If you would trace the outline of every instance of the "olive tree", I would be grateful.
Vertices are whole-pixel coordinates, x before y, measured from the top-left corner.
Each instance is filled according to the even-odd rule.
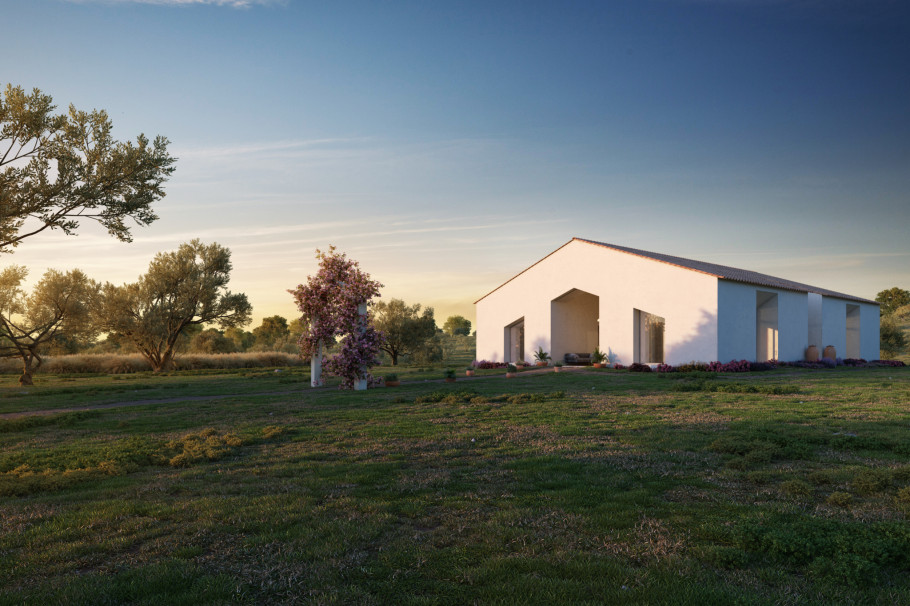
[[[172,365],[178,339],[188,327],[204,324],[215,324],[223,329],[245,325],[250,322],[251,307],[245,294],[234,294],[227,290],[231,268],[230,251],[216,243],[206,245],[197,239],[180,246],[177,251],[158,253],[150,264],[148,271],[137,282],[120,286],[106,284],[103,293],[103,303],[100,308],[99,323],[104,329],[128,339],[146,359],[155,372],[167,369]]]
[[[164,196],[163,184],[173,172],[175,159],[167,154],[168,139],[159,136],[152,141],[140,134],[134,142],[118,142],[111,135],[112,123],[103,110],[80,111],[71,105],[66,114],[55,114],[52,98],[35,88],[31,94],[9,84],[0,100],[0,252],[10,252],[24,239],[48,230],[58,229],[67,235],[75,234],[81,220],[94,220],[120,241],[131,241],[129,219],[140,225],[146,225],[157,219],[150,205]]]
[[[438,341],[433,307],[426,307],[421,314],[421,304],[408,305],[402,300],[393,298],[388,302],[379,301],[373,305],[373,325],[385,335],[385,340],[380,349],[389,355],[393,366],[398,364],[399,357],[408,356],[420,361],[433,361],[442,358],[442,351]]]
[[[90,339],[96,334],[96,328],[92,320],[92,308],[97,304],[100,286],[79,270],[73,270],[66,273],[51,269],[47,271],[29,295],[20,287],[28,272],[26,268],[19,266],[10,266],[0,272],[0,357],[19,357],[24,367],[18,382],[23,385],[33,385],[32,373],[42,365],[41,350],[59,336],[77,339]]]
[[[875,301],[880,303],[880,313],[882,317],[890,316],[897,310],[902,307],[910,304],[910,291],[897,287],[893,287],[889,289],[881,291],[876,295]]]
[[[462,335],[470,335],[472,323],[461,315],[448,316],[443,326],[442,330],[449,336]]]

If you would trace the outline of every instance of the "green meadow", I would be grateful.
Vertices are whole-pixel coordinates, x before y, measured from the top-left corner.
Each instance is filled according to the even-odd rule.
[[[9,375],[0,388],[0,414],[137,401],[140,405],[0,419],[0,604],[827,604],[909,604],[910,585],[910,369],[898,368],[777,371],[736,375],[654,374],[588,370],[503,377],[500,371],[446,385],[438,368],[396,368],[403,386],[358,392],[308,388],[307,369],[293,367],[118,375],[43,375],[35,388],[21,389]]]

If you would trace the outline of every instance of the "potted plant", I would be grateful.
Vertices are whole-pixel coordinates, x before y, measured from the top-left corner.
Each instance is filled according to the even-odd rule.
[[[444,373],[445,382],[450,383],[454,383],[456,380],[456,375],[454,370],[450,369],[446,369]]]
[[[542,346],[539,346],[538,350],[534,354],[536,361],[536,366],[548,366],[549,362],[551,358],[549,354],[542,349]]]
[[[385,375],[383,379],[384,385],[387,387],[396,387],[401,384],[397,374],[393,373],[388,373],[390,374]]]
[[[516,376],[517,374],[517,368],[515,364],[509,363],[511,364],[508,364],[506,368],[507,368],[506,377],[508,378],[512,378]]]
[[[470,377],[475,375],[475,372],[474,367],[470,366],[466,368],[465,372],[466,376]]]
[[[560,372],[560,370],[564,365],[563,361],[558,361],[554,363],[554,372]]]
[[[592,352],[591,357],[592,364],[594,368],[604,368],[605,365],[606,355],[598,349],[600,347],[596,347],[594,351]]]

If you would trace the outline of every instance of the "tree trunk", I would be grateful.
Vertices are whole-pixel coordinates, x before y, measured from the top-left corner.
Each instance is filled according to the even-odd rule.
[[[33,386],[32,373],[31,375],[32,370],[31,366],[32,360],[32,356],[23,356],[22,360],[23,362],[23,367],[22,374],[18,381],[20,385],[25,386]]]

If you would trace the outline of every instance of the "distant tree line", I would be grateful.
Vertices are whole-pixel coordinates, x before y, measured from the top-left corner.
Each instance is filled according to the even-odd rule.
[[[299,319],[290,321],[278,315],[264,318],[258,327],[248,332],[252,308],[245,294],[230,292],[227,287],[231,270],[230,251],[221,245],[193,240],[174,251],[158,253],[137,282],[120,285],[96,282],[80,271],[47,270],[29,293],[22,288],[29,270],[14,264],[0,271],[0,357],[15,357],[23,361],[20,383],[28,385],[45,355],[139,351],[156,372],[171,368],[178,352],[221,353],[256,351],[297,352],[297,338],[307,332]],[[165,195],[163,186],[174,170],[175,159],[167,153],[168,140],[160,136],[150,140],[143,135],[125,143],[112,139],[112,124],[105,111],[83,112],[70,105],[67,113],[56,114],[52,98],[35,88],[31,93],[9,84],[0,98],[0,254],[9,253],[29,238],[54,229],[74,236],[83,220],[96,222],[121,241],[131,242],[130,222],[143,227],[158,219],[151,206]],[[441,330],[436,326],[432,309],[394,299],[374,305],[369,319],[385,336],[383,350],[393,365],[404,359],[418,364],[443,359],[452,339],[466,339],[472,323],[460,316],[449,317]]]

